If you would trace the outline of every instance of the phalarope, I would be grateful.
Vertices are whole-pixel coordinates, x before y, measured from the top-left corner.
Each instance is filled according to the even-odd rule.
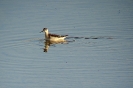
[[[43,28],[43,30],[39,33],[44,32],[45,34],[45,40],[56,41],[64,41],[64,39],[67,38],[65,37],[69,35],[63,35],[51,34],[48,32],[48,28]]]

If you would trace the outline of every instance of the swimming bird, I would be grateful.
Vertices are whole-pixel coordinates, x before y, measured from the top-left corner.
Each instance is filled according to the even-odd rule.
[[[56,41],[64,41],[64,39],[67,38],[65,37],[69,35],[62,35],[52,34],[48,32],[48,28],[43,28],[43,30],[39,33],[44,32],[45,34],[45,40]]]

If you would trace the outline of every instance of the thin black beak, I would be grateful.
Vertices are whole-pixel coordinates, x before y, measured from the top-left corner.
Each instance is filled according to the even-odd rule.
[[[44,31],[42,29],[42,31],[40,33]]]

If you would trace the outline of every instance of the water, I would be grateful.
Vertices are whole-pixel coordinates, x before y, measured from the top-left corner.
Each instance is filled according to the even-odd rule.
[[[94,0],[70,1],[65,1],[57,0],[59,1],[50,0],[42,1],[44,0],[36,1],[32,0],[26,1],[7,0],[5,1],[0,1],[0,65],[0,87],[3,88],[31,88],[29,87],[36,88],[81,88],[97,88],[132,88],[133,86],[133,47],[133,9],[133,1],[129,0],[124,1],[122,0],[113,0],[109,1],[103,0],[98,1]],[[45,27],[47,27],[51,33],[63,34],[67,34],[70,36],[65,40],[69,41],[67,43],[51,44],[47,52],[44,52],[45,44],[44,37],[43,33],[38,33]]]

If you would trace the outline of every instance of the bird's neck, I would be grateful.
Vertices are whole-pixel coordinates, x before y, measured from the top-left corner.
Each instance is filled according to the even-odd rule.
[[[49,32],[45,32],[45,39],[48,39],[49,38],[48,33]]]

